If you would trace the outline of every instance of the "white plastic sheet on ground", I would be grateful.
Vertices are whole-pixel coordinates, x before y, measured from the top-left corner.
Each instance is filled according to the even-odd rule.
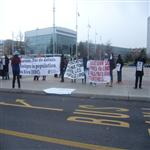
[[[70,94],[76,89],[62,88],[48,88],[50,89],[46,89],[43,91],[49,94]]]

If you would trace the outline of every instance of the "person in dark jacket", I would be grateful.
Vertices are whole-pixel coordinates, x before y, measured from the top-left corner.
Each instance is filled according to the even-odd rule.
[[[137,89],[138,85],[139,82],[139,88],[142,89],[142,79],[144,74],[144,70],[145,58],[142,58],[141,54],[137,59],[136,58],[134,63],[136,67],[135,80],[135,87],[133,88]]]
[[[4,74],[6,80],[9,79],[9,57],[8,59],[7,55],[5,55],[5,65],[3,66]]]
[[[12,71],[13,73],[12,88],[15,88],[15,83],[17,77],[18,87],[19,89],[21,87],[20,82],[20,65],[21,61],[18,55],[20,54],[16,51],[14,54],[14,55],[11,60]]]
[[[86,83],[86,79],[87,71],[87,57],[83,57],[83,62],[84,74],[84,79],[82,79],[82,83]]]
[[[121,83],[122,81],[122,68],[124,64],[123,60],[120,54],[119,54],[116,62],[117,74],[117,83]]]
[[[60,70],[61,82],[64,82],[64,75],[67,65],[67,61],[63,54],[61,56],[60,66]]]

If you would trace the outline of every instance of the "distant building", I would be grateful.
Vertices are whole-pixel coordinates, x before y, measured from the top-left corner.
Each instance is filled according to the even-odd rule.
[[[96,44],[96,48],[95,49],[95,44],[91,43],[89,43],[89,56],[96,59],[103,59],[104,55],[104,53],[107,53],[109,51],[113,52],[114,56],[117,57],[120,53],[122,56],[123,57],[127,57],[125,56],[131,52],[131,49],[127,48],[113,46],[109,45],[108,47],[108,45],[100,44]],[[87,43],[85,42],[83,42],[84,47],[87,47]]]
[[[147,30],[147,56],[150,57],[150,16],[148,17]]]
[[[38,29],[30,31],[25,32],[25,48],[26,54],[52,54],[53,52],[53,27],[47,27],[49,28]],[[74,50],[73,48],[76,43],[76,37],[77,35],[75,31],[65,28],[59,27],[55,27],[55,53],[59,54],[63,53],[65,54],[69,54]]]

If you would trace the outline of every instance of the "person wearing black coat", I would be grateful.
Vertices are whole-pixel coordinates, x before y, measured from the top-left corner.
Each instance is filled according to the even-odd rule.
[[[121,83],[122,81],[122,68],[124,64],[123,60],[120,54],[119,54],[116,62],[117,74],[117,83]]]
[[[14,55],[11,60],[12,71],[13,73],[12,88],[15,88],[15,82],[17,77],[18,87],[19,89],[21,87],[20,82],[20,65],[21,61],[19,55],[18,57],[19,53],[16,51],[14,54]]]
[[[142,79],[144,74],[144,70],[145,58],[144,58],[141,56],[140,55],[137,59],[136,58],[134,63],[136,67],[135,78],[135,87],[133,88],[137,89],[138,85],[139,82],[139,88],[142,89]]]
[[[64,82],[64,75],[67,65],[67,60],[64,56],[64,54],[61,55],[60,66],[60,70],[61,82]]]

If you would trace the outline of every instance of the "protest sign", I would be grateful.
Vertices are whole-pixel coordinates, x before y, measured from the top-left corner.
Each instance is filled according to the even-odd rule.
[[[143,67],[143,62],[142,61],[138,61],[137,64],[136,70],[138,71],[142,71]]]
[[[38,76],[48,75],[59,74],[60,72],[60,57],[40,57],[38,58],[22,58],[21,60],[20,71],[21,75],[40,75]]]
[[[88,76],[89,82],[100,83],[105,83],[110,82],[110,71],[109,62],[107,60],[101,61],[103,60],[90,60],[89,65],[89,74]]]
[[[121,71],[121,64],[119,63],[117,63],[116,66],[117,71]]]
[[[66,69],[64,76],[65,77],[72,79],[83,79],[84,78],[84,74],[83,61],[80,59],[78,60],[69,61],[69,62]]]

